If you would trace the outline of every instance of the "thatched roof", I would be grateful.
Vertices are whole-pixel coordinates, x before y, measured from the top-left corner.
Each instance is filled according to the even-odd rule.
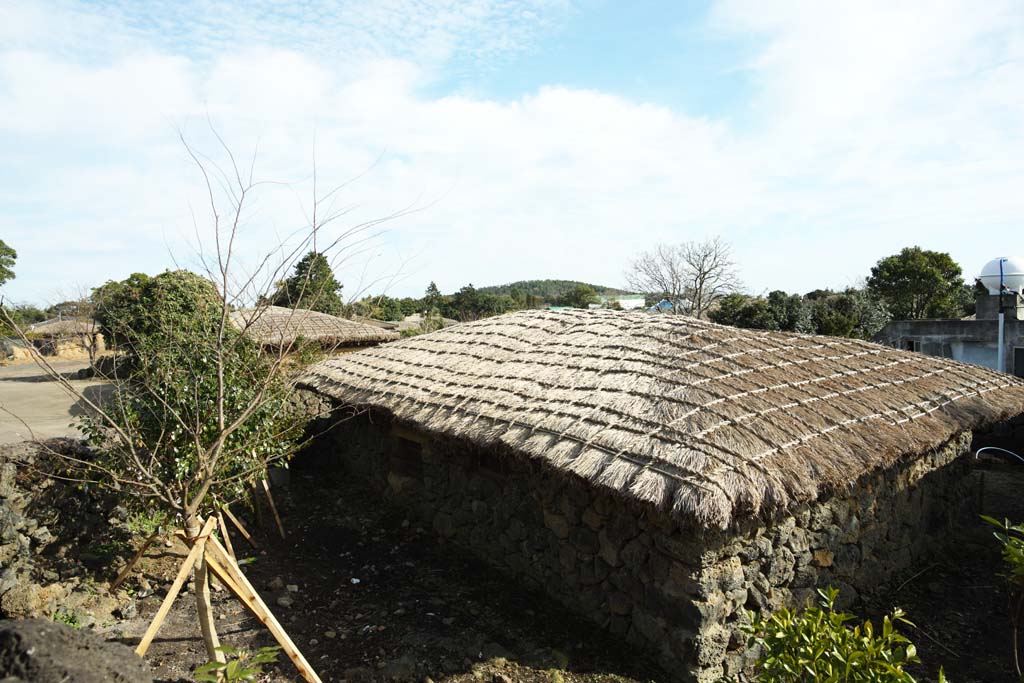
[[[93,320],[59,319],[53,319],[30,325],[28,331],[34,335],[51,336],[86,336],[95,334],[99,332],[99,325]]]
[[[989,369],[898,350],[859,340],[738,329],[683,317],[632,312],[574,311],[526,311],[464,324],[313,366],[303,384],[352,405],[377,407],[426,430],[461,437],[481,445],[501,445],[639,501],[658,506],[701,525],[724,528],[732,521],[756,515],[768,518],[798,503],[813,501],[824,493],[851,486],[861,475],[931,449],[964,430],[1024,412],[1024,381]]]
[[[294,343],[299,337],[332,348],[377,344],[398,339],[398,333],[357,322],[310,310],[271,306],[237,311],[231,314],[232,323],[261,345],[279,348]]]

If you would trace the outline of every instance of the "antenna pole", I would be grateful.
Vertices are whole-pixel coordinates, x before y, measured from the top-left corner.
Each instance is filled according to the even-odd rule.
[[[1000,257],[999,262],[1000,277],[999,288],[998,336],[997,343],[997,370],[1000,372],[1005,372],[1004,346],[1004,308],[1003,304],[1004,290],[1004,278],[1003,263],[1008,259]]]

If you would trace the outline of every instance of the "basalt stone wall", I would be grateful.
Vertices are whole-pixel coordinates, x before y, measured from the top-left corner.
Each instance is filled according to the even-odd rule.
[[[944,529],[976,500],[965,479],[969,433],[912,462],[866,478],[847,494],[834,496],[768,525],[753,523],[725,532],[709,532],[688,527],[661,513],[643,508],[540,465],[503,452],[484,452],[462,441],[431,437],[390,423],[385,416],[368,415],[340,424],[319,441],[320,466],[348,468],[369,481],[387,498],[408,509],[443,538],[463,546],[524,583],[545,590],[560,602],[643,648],[653,651],[675,678],[706,683],[751,665],[740,628],[749,609],[770,609],[803,601],[819,585],[838,585],[847,599],[855,597],[858,586],[869,586],[910,565],[937,542]]]

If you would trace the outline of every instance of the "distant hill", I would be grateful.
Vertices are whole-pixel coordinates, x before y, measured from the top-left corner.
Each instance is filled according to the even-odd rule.
[[[502,285],[481,287],[477,288],[478,292],[496,295],[510,295],[514,288],[524,294],[532,294],[546,301],[550,301],[563,296],[579,285],[585,285],[591,287],[598,296],[618,296],[632,293],[625,290],[582,282],[562,280],[546,279],[542,280],[525,280]]]

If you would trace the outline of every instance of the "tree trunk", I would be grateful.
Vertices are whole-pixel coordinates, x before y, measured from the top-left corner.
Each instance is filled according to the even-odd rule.
[[[209,661],[225,662],[225,655],[217,649],[220,645],[211,603],[208,573],[204,555],[200,556],[194,567],[194,588],[198,618]],[[190,517],[186,525],[186,533],[190,538],[194,538],[200,533],[200,526],[198,520]]]

